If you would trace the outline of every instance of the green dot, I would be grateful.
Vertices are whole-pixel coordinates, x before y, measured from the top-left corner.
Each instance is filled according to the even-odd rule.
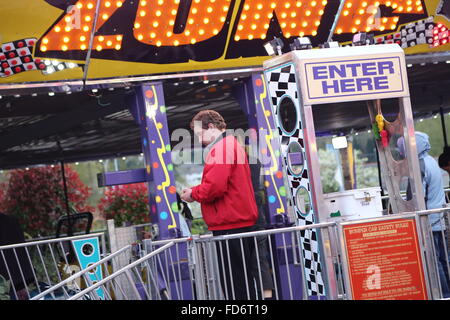
[[[178,203],[177,202],[173,202],[171,205],[172,209],[173,212],[177,212],[179,211],[178,207]]]
[[[167,167],[168,170],[171,171],[173,170],[173,165],[172,164],[168,164]]]
[[[280,156],[280,152],[281,151],[277,150],[275,152],[276,157],[279,157]]]
[[[279,194],[284,197],[285,195],[286,197],[286,188],[283,186],[279,188]]]
[[[170,144],[167,144],[166,147],[166,151],[170,151],[171,149],[171,148]]]
[[[163,113],[167,112],[166,111],[166,107],[165,106],[161,106],[160,108],[160,112]]]

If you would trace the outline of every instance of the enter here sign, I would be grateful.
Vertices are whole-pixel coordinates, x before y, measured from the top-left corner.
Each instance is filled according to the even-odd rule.
[[[303,66],[304,78],[304,86],[305,100],[312,104],[342,102],[357,100],[364,100],[379,99],[408,96],[409,93],[406,76],[400,56],[392,56],[390,57],[365,58],[348,60],[342,60],[328,59],[328,61],[321,61],[305,62]]]

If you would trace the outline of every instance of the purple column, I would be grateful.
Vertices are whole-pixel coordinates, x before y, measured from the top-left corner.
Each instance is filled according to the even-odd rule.
[[[144,159],[146,179],[148,184],[150,214],[151,222],[159,226],[159,240],[181,237],[179,222],[175,180],[171,155],[171,150],[163,87],[162,83],[152,83],[136,88],[136,94],[133,100],[131,110],[140,129]],[[181,243],[169,249],[174,261],[163,261],[163,265],[168,264],[168,270],[177,270],[176,275],[169,274],[172,298],[176,300],[182,299],[187,300],[192,299],[192,284],[189,278],[187,243]],[[176,282],[181,283],[182,292],[175,289]]]
[[[180,233],[175,181],[173,170],[173,165],[171,159],[171,151],[163,88],[161,83],[155,83],[153,84],[145,84],[140,87],[136,88],[136,95],[134,100],[133,111],[134,116],[140,127],[142,147],[149,191],[149,202],[151,222],[159,226],[160,239],[174,238],[179,237]]]
[[[247,115],[250,128],[256,129],[257,135],[252,138],[257,139],[258,151],[258,155],[264,171],[264,186],[266,190],[269,210],[269,225],[281,227],[290,223],[287,220],[287,211],[286,188],[283,181],[282,162],[279,139],[276,135],[277,129],[275,125],[271,110],[271,106],[265,82],[262,74],[254,74],[246,80],[243,87],[236,91],[236,97],[240,103],[242,109]]]
[[[281,153],[279,137],[276,135],[277,129],[273,116],[271,106],[270,99],[263,74],[254,74],[247,79],[242,87],[236,90],[235,95],[240,104],[242,109],[246,114],[248,118],[250,128],[256,129],[258,135],[252,138],[258,139],[258,151],[264,173],[264,185],[266,190],[269,213],[269,225],[273,228],[278,228],[287,226],[292,224],[287,215],[287,207],[286,188],[284,183]],[[293,254],[293,250],[298,250],[298,244],[293,244],[292,239],[289,234],[278,234],[273,237],[272,246],[276,264],[274,274],[277,280],[280,299],[301,299],[303,290],[302,272],[300,267],[294,263]]]

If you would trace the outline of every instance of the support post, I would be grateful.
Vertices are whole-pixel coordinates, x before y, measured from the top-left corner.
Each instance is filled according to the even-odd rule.
[[[159,226],[160,239],[176,238],[182,236],[179,227],[178,208],[177,204],[175,180],[171,155],[171,150],[167,118],[165,110],[165,106],[164,93],[162,83],[155,83],[151,84],[145,84],[136,88],[136,93],[132,102],[131,109],[136,121],[140,127],[142,150],[147,178],[149,194],[149,203],[151,222]]]

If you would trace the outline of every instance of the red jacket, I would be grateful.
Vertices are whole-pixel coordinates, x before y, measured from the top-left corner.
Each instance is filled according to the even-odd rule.
[[[201,203],[202,214],[205,222],[210,230],[227,230],[253,226],[257,220],[258,212],[256,206],[248,161],[244,150],[234,136],[226,136],[213,145],[206,158],[206,163],[203,172],[202,181],[200,185],[192,188],[192,198]]]

